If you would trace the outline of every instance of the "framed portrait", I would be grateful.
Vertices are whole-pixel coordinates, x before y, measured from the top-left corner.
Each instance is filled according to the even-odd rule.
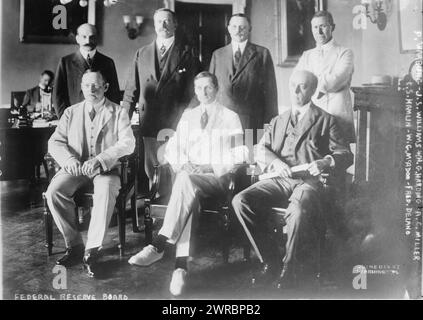
[[[20,0],[20,41],[26,43],[54,43],[71,44],[75,43],[75,37],[78,26],[84,23],[88,22],[95,25],[99,17],[100,12],[95,0],[88,1],[88,5],[84,7],[79,6],[79,1],[72,1],[65,5],[61,5],[60,0]]]
[[[422,0],[405,0],[403,1],[399,1],[398,19],[399,25],[399,31],[400,49],[401,53],[412,53],[422,49],[417,47],[419,44],[421,47],[422,39],[422,32],[423,28],[422,23]]]
[[[311,29],[311,19],[315,12],[325,9],[325,0],[275,0],[276,37],[277,65],[283,67],[291,67],[296,65],[303,51],[312,48],[315,44]]]

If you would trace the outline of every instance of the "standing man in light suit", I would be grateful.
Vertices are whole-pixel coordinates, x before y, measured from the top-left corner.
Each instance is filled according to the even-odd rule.
[[[201,105],[186,111],[179,121],[175,135],[170,138],[167,144],[164,157],[170,164],[176,176],[163,224],[158,236],[153,240],[153,244],[145,247],[137,254],[130,258],[129,263],[141,266],[147,266],[161,259],[163,255],[166,242],[176,244],[176,262],[170,286],[170,292],[176,296],[181,294],[184,286],[187,272],[187,261],[190,251],[190,244],[192,216],[197,209],[194,205],[198,195],[204,196],[225,197],[225,174],[229,172],[235,163],[242,161],[244,154],[231,148],[231,140],[237,141],[237,137],[243,134],[241,123],[237,114],[216,101],[216,96],[218,89],[218,82],[214,75],[206,71],[197,75],[195,79],[195,93]]]
[[[169,9],[161,8],[154,13],[154,24],[157,37],[152,43],[139,49],[136,53],[127,79],[123,101],[123,105],[131,116],[137,102],[139,103],[140,135],[143,139],[144,149],[145,171],[150,181],[153,179],[154,165],[158,165],[157,152],[162,142],[157,141],[157,134],[162,129],[168,128],[174,130],[182,113],[193,97],[193,79],[199,71],[200,64],[191,47],[182,43],[175,33],[177,25],[175,13]]]
[[[46,193],[47,202],[55,222],[64,237],[67,249],[65,255],[56,262],[60,265],[71,266],[81,258],[90,278],[95,275],[95,265],[99,250],[102,246],[114,208],[120,187],[119,164],[119,158],[132,153],[135,147],[135,141],[127,112],[124,108],[108,100],[104,95],[108,88],[108,84],[100,72],[87,70],[82,78],[81,88],[84,94],[85,100],[66,109],[54,133],[49,140],[48,149],[61,168],[52,180]],[[75,203],[73,199],[76,191],[90,183],[94,185],[93,204],[85,249],[85,255],[82,237],[78,231],[75,216]]]
[[[240,117],[244,129],[263,129],[263,125],[269,122],[272,118],[278,114],[277,94],[277,90],[274,66],[269,50],[261,46],[252,43],[248,40],[251,30],[251,25],[249,19],[243,14],[236,14],[231,17],[228,28],[232,41],[229,45],[218,49],[213,53],[210,65],[209,71],[215,74],[218,79],[220,87],[217,99],[223,105],[236,112]]]
[[[313,17],[311,21],[312,32],[316,43],[316,47],[312,49],[305,51],[301,57],[294,71],[297,70],[307,70],[315,74],[318,78],[318,87],[312,99],[313,103],[324,110],[337,118],[339,125],[343,130],[347,141],[351,143],[355,142],[355,132],[353,118],[352,100],[350,91],[350,87],[352,76],[354,69],[354,59],[352,50],[338,45],[334,39],[332,34],[335,28],[334,20],[330,12],[324,11],[318,11]]]

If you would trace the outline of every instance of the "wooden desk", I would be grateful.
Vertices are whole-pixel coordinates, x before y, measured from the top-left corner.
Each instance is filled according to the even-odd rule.
[[[36,167],[41,164],[44,156],[47,151],[47,143],[49,138],[54,131],[56,127],[37,128],[28,127],[24,128],[0,128],[0,181],[22,179],[28,179],[34,182],[36,174]]]
[[[394,183],[399,177],[394,173],[398,171],[400,160],[400,156],[398,148],[400,136],[400,123],[401,104],[400,95],[396,88],[366,87],[353,87],[352,90],[355,94],[354,101],[354,109],[357,113],[358,118],[356,155],[355,162],[355,182],[367,182],[380,187]]]

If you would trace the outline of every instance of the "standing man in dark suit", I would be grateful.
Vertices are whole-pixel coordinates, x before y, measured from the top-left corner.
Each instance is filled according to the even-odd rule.
[[[244,129],[263,129],[263,124],[269,122],[272,118],[278,114],[277,94],[277,90],[274,67],[269,50],[261,46],[251,43],[248,39],[251,29],[251,25],[249,19],[243,14],[236,14],[231,17],[228,28],[232,41],[229,45],[218,49],[213,53],[209,71],[213,73],[217,76],[220,85],[220,89],[217,98],[219,102],[237,113],[240,117]]]
[[[269,280],[279,272],[283,281],[292,278],[293,272],[292,264],[298,257],[297,251],[305,248],[304,244],[317,244],[317,229],[323,223],[319,219],[319,208],[323,187],[318,177],[320,173],[330,168],[336,174],[344,173],[347,167],[352,164],[353,157],[345,138],[337,124],[335,118],[312,103],[311,98],[315,91],[318,83],[318,78],[308,71],[297,71],[291,76],[289,86],[291,98],[292,108],[271,121],[270,126],[257,146],[255,157],[261,169],[266,172],[273,173],[274,177],[259,181],[235,196],[232,203],[235,212],[246,234],[262,263],[262,268],[255,280]],[[277,245],[271,237],[266,225],[272,207],[287,207],[285,217],[287,232],[287,238],[283,260],[276,249]],[[293,167],[304,165],[303,173],[295,175]]]
[[[200,64],[191,47],[183,44],[175,33],[177,25],[175,13],[169,9],[161,8],[154,13],[154,26],[157,37],[152,43],[141,48],[136,52],[133,63],[128,75],[123,100],[123,106],[127,108],[131,116],[137,102],[138,103],[140,122],[140,134],[144,141],[145,164],[145,171],[151,182],[154,172],[154,165],[158,164],[157,155],[157,150],[163,142],[158,140],[158,133],[163,129],[175,129],[181,115],[191,100],[194,94],[193,87],[193,79],[199,71]]]
[[[58,117],[60,118],[66,108],[85,100],[81,88],[81,84],[82,76],[87,69],[92,69],[99,70],[104,76],[107,83],[109,83],[109,88],[106,93],[106,97],[113,102],[119,104],[121,99],[118,79],[114,62],[112,59],[102,54],[96,50],[97,44],[97,31],[94,25],[86,23],[81,25],[77,30],[76,40],[80,49],[76,52],[61,58],[58,65],[54,85],[54,106]]]

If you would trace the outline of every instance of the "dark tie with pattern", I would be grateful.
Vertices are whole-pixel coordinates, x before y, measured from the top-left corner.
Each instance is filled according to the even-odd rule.
[[[166,49],[166,48],[164,44],[163,44],[160,49],[159,52],[160,50],[160,56],[163,57],[164,53],[165,55]]]
[[[241,59],[241,51],[239,46],[238,48],[234,55],[234,66],[235,70],[237,70],[239,65],[239,63]]]
[[[92,68],[92,60],[89,54],[87,56],[87,62],[89,66],[89,68]]]
[[[89,115],[92,122],[96,114],[94,107],[92,107],[89,113]]]
[[[203,130],[204,130],[207,125],[208,121],[208,115],[206,110],[205,110],[202,115],[200,121],[202,131]]]

